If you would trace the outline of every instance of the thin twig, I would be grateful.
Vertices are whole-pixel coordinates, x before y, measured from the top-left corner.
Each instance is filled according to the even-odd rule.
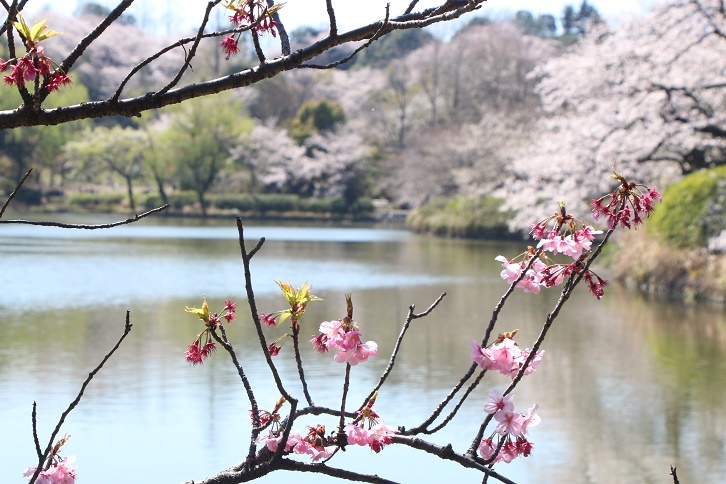
[[[249,252],[248,257],[250,259],[260,250],[264,243],[266,239],[265,237],[261,237],[255,247]]]
[[[244,231],[241,218],[237,218],[236,221],[238,232],[238,238],[243,264],[247,301],[257,333],[264,357],[271,372],[277,388],[280,393],[291,405],[291,416],[297,406],[297,399],[292,396],[285,388],[282,382],[281,378],[269,352],[257,309],[255,296],[252,284],[252,279],[250,265],[251,257],[261,248],[265,241],[262,237],[256,245],[252,252],[247,253],[244,238]],[[253,427],[250,438],[250,446],[247,458],[245,462],[253,462],[256,445],[256,440],[260,432],[260,422],[259,409],[254,405],[252,411]]]
[[[281,50],[281,54],[284,56],[289,55],[291,51],[289,38],[283,23],[282,22],[279,15],[279,9],[272,14],[272,18],[275,23],[280,38]],[[274,0],[267,0],[268,10],[272,9],[274,6]]]
[[[410,325],[413,320],[425,317],[433,311],[443,299],[446,295],[446,293],[442,293],[424,312],[417,314],[414,313],[415,306],[411,304],[406,319],[397,339],[387,366],[376,385],[363,402],[359,410],[363,408],[373,396],[383,385],[394,367],[396,359],[406,333]]]
[[[360,52],[368,47],[381,36],[389,22],[389,6],[387,3],[385,18],[381,26],[371,38],[361,46],[357,48],[350,54],[344,58],[334,62],[325,65],[309,64],[301,64],[300,67],[303,68],[319,69],[323,70],[327,69],[331,69],[346,63],[356,56]],[[334,37],[331,33],[330,38]],[[337,31],[335,35],[337,37]]]
[[[345,414],[345,409],[347,396],[349,388],[350,376],[351,365],[348,363],[346,363],[345,373],[341,403],[340,417],[339,422],[338,435],[343,435],[344,430]]]
[[[565,283],[558,300],[553,309],[547,316],[545,322],[537,339],[531,349],[529,354],[509,386],[503,393],[505,396],[511,393],[522,379],[526,371],[534,359],[546,336],[548,331],[559,314],[562,308],[584,276],[588,272],[589,268],[594,261],[601,253],[616,227],[613,227],[607,231],[606,235],[595,250],[587,260],[580,272],[571,275]],[[486,427],[491,420],[492,415],[489,415],[482,424],[467,453],[474,456],[482,439]],[[620,213],[627,203],[627,198],[621,204],[617,212]]]
[[[439,404],[429,417],[418,426],[407,431],[406,434],[429,433],[427,429],[440,415],[474,373],[479,365],[472,363],[469,368],[452,389],[449,393]],[[532,266],[536,258],[542,252],[538,250],[517,278],[513,281],[500,299],[494,309],[481,346],[486,346],[501,311],[506,301],[513,291],[516,286],[525,276],[527,272]],[[449,422],[453,416],[481,380],[481,374],[469,387],[452,412],[444,421]]]
[[[1,219],[7,207],[11,201],[16,195],[24,183],[30,175],[33,169],[31,167],[22,178],[13,191],[9,196],[4,204],[0,210],[0,217]]]
[[[309,406],[313,406],[314,404],[309,393],[306,379],[304,374],[304,370],[299,345],[299,340],[300,326],[297,321],[292,321],[291,327],[293,331],[292,335],[293,339],[294,352],[299,376],[302,386],[304,395]]]
[[[332,39],[337,36],[337,23],[333,6],[332,5],[332,0],[326,0],[326,7],[329,20],[329,35]]]
[[[154,213],[164,211],[169,205],[167,204],[134,216],[125,220],[106,224],[72,224],[48,221],[11,220],[0,220],[0,224],[19,224],[41,226],[56,227],[70,229],[81,229],[88,230],[105,229],[128,224],[133,223]]]
[[[410,14],[413,10],[418,2],[418,0],[412,0],[411,2],[404,13],[405,14]]]
[[[36,449],[37,456],[39,460],[42,459],[43,455],[40,445],[37,430],[37,405],[34,400],[31,418],[32,420],[32,427],[33,437]]]
[[[73,50],[61,63],[59,68],[63,72],[68,73],[77,60],[82,56],[87,48],[110,26],[130,7],[134,0],[122,0],[103,20],[98,26],[77,44]],[[48,95],[47,90],[44,97]]]
[[[208,2],[200,27],[193,43],[186,56],[183,64],[176,76],[165,86],[153,95],[156,96],[161,96],[177,85],[180,80],[191,64],[191,60],[196,56],[196,51],[202,38],[203,38],[204,30],[209,21],[210,13],[215,6],[221,2],[221,0],[216,0]]]
[[[123,341],[130,332],[132,328],[130,321],[130,311],[126,310],[126,314],[124,330],[120,338],[110,352],[105,356],[97,367],[91,372],[83,383],[76,397],[62,414],[57,424],[50,437],[49,442],[44,453],[39,458],[38,466],[30,480],[31,484],[36,481],[44,463],[48,458],[54,442],[66,418],[70,413],[79,403],[88,385],[94,377],[120,346]]]
[[[670,466],[670,475],[672,476],[674,484],[679,484],[679,480],[677,475],[677,471],[675,466]]]

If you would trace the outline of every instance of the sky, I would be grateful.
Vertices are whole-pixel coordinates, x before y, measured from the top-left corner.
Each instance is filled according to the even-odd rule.
[[[143,21],[144,18],[156,21],[161,25],[166,25],[163,19],[174,8],[175,30],[188,30],[198,25],[194,19],[200,19],[208,0],[138,0],[130,11]],[[333,0],[333,5],[336,10],[339,30],[351,29],[383,18],[387,1],[391,4],[392,16],[403,13],[410,0]],[[535,14],[553,14],[558,20],[566,4],[578,8],[582,0],[488,0],[476,15],[486,15],[495,19],[520,10],[528,10]],[[285,5],[280,13],[283,23],[289,32],[300,25],[325,27],[327,19],[324,0],[286,0]],[[628,16],[644,14],[656,0],[588,0],[596,8],[609,24],[614,25]],[[68,16],[87,1],[71,0],[29,0],[26,10],[30,13],[45,7]],[[436,0],[421,0],[417,9],[429,7],[439,4]],[[109,0],[95,0],[95,2],[111,8],[115,3]]]

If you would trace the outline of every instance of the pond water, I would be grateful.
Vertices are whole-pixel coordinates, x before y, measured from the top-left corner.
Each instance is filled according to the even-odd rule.
[[[183,353],[202,328],[183,308],[200,304],[205,293],[214,311],[230,296],[238,302],[238,318],[227,330],[263,408],[271,409],[278,396],[263,362],[244,301],[244,283],[235,222],[156,219],[103,231],[75,231],[27,226],[0,226],[0,257],[4,288],[0,293],[0,429],[0,483],[22,482],[21,471],[35,460],[30,418],[33,401],[38,403],[38,423],[43,447],[62,410],[74,398],[83,379],[121,335],[127,307],[134,327],[124,344],[89,386],[81,403],[68,418],[62,430],[71,435],[63,455],[77,455],[80,483],[175,482],[204,478],[240,462],[247,450],[249,404],[236,372],[221,351],[200,367],[189,367]],[[682,482],[718,482],[726,473],[726,318],[721,310],[652,302],[613,286],[602,301],[578,290],[556,322],[543,347],[547,354],[540,368],[516,389],[514,403],[519,412],[538,402],[543,424],[531,430],[534,454],[494,468],[517,482],[552,483],[669,482],[669,465],[676,465]],[[310,305],[303,321],[303,335],[316,333],[319,322],[344,316],[344,294],[350,291],[364,338],[379,342],[379,357],[353,368],[350,400],[356,405],[378,380],[411,303],[423,311],[444,291],[448,295],[429,317],[415,321],[395,367],[375,406],[388,425],[417,426],[471,364],[469,340],[481,340],[492,309],[507,287],[498,275],[497,254],[515,256],[525,245],[436,239],[385,228],[256,225],[245,228],[250,248],[262,235],[268,239],[251,264],[259,308],[266,313],[285,308],[274,281],[309,282],[324,301]],[[389,446],[378,455],[365,448],[350,448],[330,462],[402,482],[481,482],[479,474],[401,446]],[[530,347],[558,294],[546,291],[538,295],[516,293],[500,317],[498,332],[519,329],[518,342]],[[453,422],[430,440],[465,451],[484,416],[482,408],[492,387],[505,388],[506,380],[488,375]],[[320,356],[305,344],[303,355],[315,403],[338,407],[344,368],[328,355]],[[301,397],[289,344],[276,359],[289,388]],[[334,482],[320,475],[295,475],[295,482]],[[260,482],[287,482],[291,474],[275,472]],[[101,222],[107,219],[70,217],[63,221]],[[285,332],[284,327],[268,330],[268,341]]]

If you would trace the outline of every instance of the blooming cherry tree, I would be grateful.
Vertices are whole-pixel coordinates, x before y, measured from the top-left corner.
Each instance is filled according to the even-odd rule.
[[[536,68],[530,77],[541,79],[536,88],[548,116],[532,136],[533,141],[512,165],[514,174],[500,192],[508,206],[519,213],[511,225],[518,227],[527,226],[532,213],[544,216],[551,201],[567,198],[589,199],[606,190],[608,174],[613,168],[631,178],[649,178],[661,184],[670,183],[684,173],[723,162],[726,148],[726,117],[723,110],[726,94],[726,16],[721,0],[671,0],[656,5],[647,16],[624,22],[611,32],[601,23],[567,53]]]

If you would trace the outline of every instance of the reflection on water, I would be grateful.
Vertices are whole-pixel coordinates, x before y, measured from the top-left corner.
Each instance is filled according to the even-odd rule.
[[[63,430],[73,435],[64,453],[77,455],[82,482],[176,482],[204,477],[238,463],[246,452],[249,404],[236,374],[220,352],[202,367],[189,368],[182,354],[200,329],[183,307],[198,304],[205,293],[214,309],[231,296],[241,301],[244,289],[236,230],[232,223],[157,220],[101,232],[59,231],[34,227],[0,227],[0,250],[5,284],[0,296],[0,320],[4,336],[0,351],[0,425],[7,438],[0,440],[0,482],[21,482],[20,472],[34,460],[29,410],[37,400],[41,435],[45,438],[86,375],[121,334],[126,307],[130,307],[134,329],[127,341],[89,388],[80,406],[70,416]],[[613,287],[602,302],[583,293],[575,295],[546,340],[544,364],[515,392],[517,410],[539,402],[543,423],[531,432],[536,447],[532,456],[498,468],[520,482],[667,482],[670,465],[676,465],[682,482],[717,482],[726,471],[726,326],[722,312],[654,303]],[[320,321],[343,316],[345,292],[353,292],[356,315],[366,338],[380,342],[380,358],[354,368],[350,402],[358,402],[382,372],[410,303],[423,310],[444,290],[448,297],[430,317],[415,321],[393,374],[375,406],[388,424],[410,427],[421,422],[470,363],[468,341],[481,338],[492,308],[505,289],[493,258],[500,253],[515,254],[522,249],[514,245],[432,239],[393,230],[323,227],[259,227],[245,229],[248,245],[265,235],[267,242],[252,262],[260,309],[267,312],[284,308],[273,280],[309,281],[324,301],[310,306],[302,327],[312,335]],[[405,482],[480,481],[477,473],[425,458],[420,452],[393,446],[376,455],[366,449],[352,448],[330,462]],[[501,331],[519,328],[520,344],[531,346],[557,293],[517,294],[500,317]],[[253,329],[242,308],[229,332],[263,408],[270,408],[278,397],[259,358]],[[304,357],[315,403],[334,406],[341,393],[342,366],[306,347]],[[483,416],[482,405],[491,386],[504,387],[504,379],[488,377],[470,404],[435,441],[465,451]],[[299,394],[286,346],[278,359],[289,386]],[[278,473],[264,478],[262,482],[284,482],[290,474]],[[327,482],[323,477],[300,475],[295,482]],[[268,332],[273,336],[284,333],[282,328]]]

